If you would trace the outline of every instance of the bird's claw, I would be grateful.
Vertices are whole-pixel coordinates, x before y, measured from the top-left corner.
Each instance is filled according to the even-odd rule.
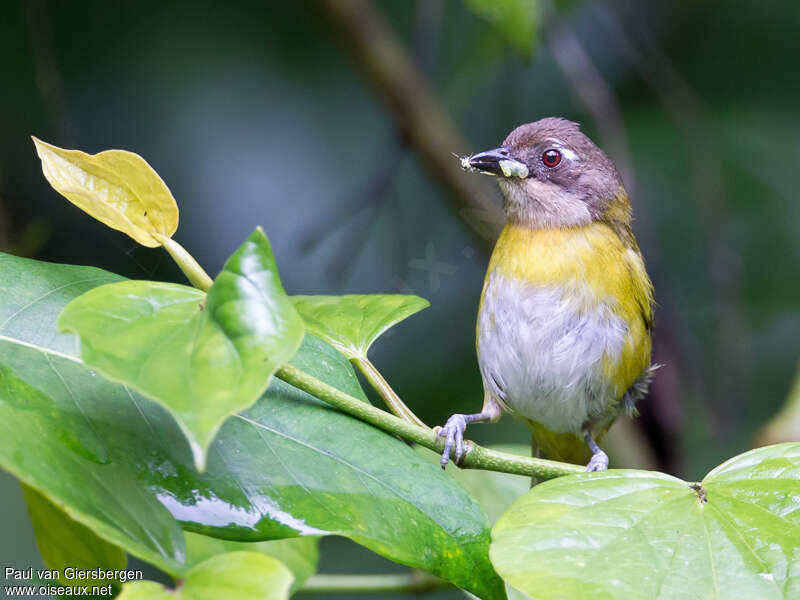
[[[594,472],[607,470],[609,465],[609,459],[607,454],[604,451],[600,450],[593,454],[589,462],[586,467],[586,472]]]
[[[463,437],[467,424],[465,415],[461,414],[454,414],[448,420],[444,426],[435,430],[436,439],[442,437],[446,440],[440,462],[443,470],[449,462],[451,450],[454,449],[454,459],[456,464],[459,464],[464,454],[464,441]]]

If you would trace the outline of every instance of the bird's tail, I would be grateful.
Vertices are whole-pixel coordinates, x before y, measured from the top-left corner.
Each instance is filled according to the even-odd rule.
[[[585,442],[578,436],[573,433],[557,433],[550,430],[538,423],[531,421],[526,421],[531,430],[532,436],[533,454],[536,455],[538,450],[540,456],[547,459],[582,465],[586,465],[591,457],[591,453]]]

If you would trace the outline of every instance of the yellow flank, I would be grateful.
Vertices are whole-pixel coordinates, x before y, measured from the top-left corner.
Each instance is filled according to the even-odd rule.
[[[605,222],[593,222],[585,226],[537,229],[510,223],[506,225],[494,249],[487,272],[487,278],[496,268],[507,278],[525,281],[535,285],[566,288],[586,286],[594,292],[587,302],[586,311],[593,310],[599,303],[607,304],[628,326],[628,337],[621,356],[616,360],[604,359],[604,373],[613,383],[618,401],[649,365],[651,346],[649,327],[652,321],[652,285],[646,272],[640,252],[626,226],[623,226],[628,234],[622,237]]]

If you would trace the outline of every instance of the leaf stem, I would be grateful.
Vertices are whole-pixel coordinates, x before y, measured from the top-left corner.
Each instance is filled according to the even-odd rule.
[[[415,570],[407,574],[359,575],[336,575],[320,574],[312,575],[300,589],[304,592],[365,593],[388,592],[404,592],[419,593],[431,591],[437,588],[452,585],[423,571]]]
[[[398,417],[412,424],[429,429],[425,423],[415,415],[413,411],[404,403],[373,364],[367,358],[353,357],[351,361],[383,399],[391,411]]]
[[[151,234],[158,240],[167,251],[182,271],[193,286],[207,292],[213,283],[212,279],[193,257],[178,243],[170,237],[156,233]]]
[[[410,423],[387,412],[355,398],[289,364],[285,364],[277,370],[276,377],[325,401],[346,413],[388,432],[399,436],[439,453],[443,452],[444,440],[436,439],[433,430]],[[585,471],[582,466],[506,453],[484,448],[470,441],[467,452],[459,466],[463,468],[490,470],[530,477],[534,476],[541,481]]]

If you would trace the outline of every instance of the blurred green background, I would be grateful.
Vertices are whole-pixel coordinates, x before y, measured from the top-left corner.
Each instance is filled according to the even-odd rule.
[[[95,265],[131,277],[183,281],[163,250],[145,249],[86,216],[55,193],[44,180],[29,136],[92,153],[110,148],[131,149],[146,158],[168,184],[182,209],[177,239],[213,274],[255,225],[262,225],[272,242],[289,293],[415,293],[431,300],[431,307],[389,333],[373,349],[373,360],[409,405],[429,424],[442,423],[450,413],[478,410],[482,395],[474,352],[474,318],[491,240],[474,234],[464,217],[463,201],[436,177],[442,163],[426,156],[376,78],[359,69],[368,59],[326,2],[4,2],[0,24],[0,249],[49,261]],[[634,0],[539,3],[531,59],[525,59],[486,15],[471,12],[478,1],[375,2],[365,14],[384,23],[425,78],[420,81],[473,151],[494,147],[518,124],[554,114],[573,119],[615,159],[633,197],[638,237],[656,288],[655,360],[664,364],[638,421],[612,439],[617,465],[649,464],[683,477],[698,478],[719,462],[752,446],[756,433],[784,402],[800,352],[800,207],[800,70],[800,2]],[[40,564],[17,481],[0,472],[0,562],[1,566]],[[323,541],[322,572],[383,572],[400,569],[344,540]],[[507,418],[497,425],[471,427],[470,436],[483,443],[527,442],[527,429]],[[461,598],[455,590],[442,590],[429,598]]]

